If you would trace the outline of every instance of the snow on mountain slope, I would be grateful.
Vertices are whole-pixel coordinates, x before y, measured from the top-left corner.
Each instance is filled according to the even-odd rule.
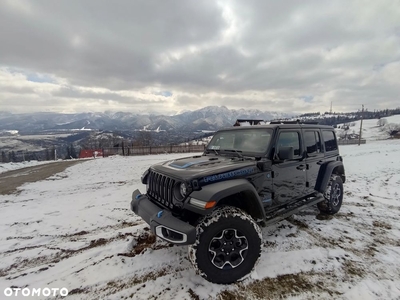
[[[400,225],[398,221],[400,210],[400,165],[398,159],[400,152],[400,140],[370,142],[360,146],[342,146],[340,150],[343,156],[347,175],[344,203],[340,212],[332,217],[320,216],[314,207],[274,225],[262,230],[264,240],[260,262],[250,277],[243,282],[227,286],[211,284],[195,274],[187,258],[187,248],[169,245],[149,234],[148,226],[128,209],[132,191],[137,188],[144,190],[139,177],[151,164],[183,155],[168,155],[133,157],[112,157],[87,161],[72,167],[43,181],[27,184],[21,187],[18,194],[0,196],[0,292],[9,286],[37,288],[67,288],[70,292],[68,299],[197,299],[260,299],[271,298],[304,299],[400,299]]]
[[[284,117],[290,116],[289,114],[272,112],[263,112],[259,110],[253,109],[248,110],[244,109],[235,110],[222,106],[209,106],[193,111],[187,111],[171,116],[165,115],[129,113],[125,112],[85,113],[69,114],[47,113],[17,114],[8,114],[0,115],[0,129],[13,130],[18,130],[32,132],[55,129],[73,129],[85,127],[87,129],[110,130],[124,130],[139,129],[147,125],[153,130],[159,127],[164,130],[176,130],[184,128],[195,131],[205,129],[217,129],[221,127],[232,125],[237,118],[260,118],[268,120],[276,118],[277,116]],[[201,124],[197,127],[193,124]]]

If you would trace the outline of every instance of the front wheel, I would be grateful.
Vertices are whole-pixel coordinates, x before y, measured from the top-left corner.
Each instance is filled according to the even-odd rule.
[[[337,213],[340,209],[342,204],[343,196],[343,183],[341,177],[337,175],[332,175],[324,195],[325,200],[317,204],[319,210],[324,213],[332,215]]]
[[[232,283],[244,277],[250,273],[254,267],[260,255],[262,235],[259,227],[249,215],[240,209],[235,207],[225,206],[217,209],[200,221],[196,229],[197,233],[195,244],[189,246],[189,258],[199,274],[210,282],[222,284],[227,284]]]

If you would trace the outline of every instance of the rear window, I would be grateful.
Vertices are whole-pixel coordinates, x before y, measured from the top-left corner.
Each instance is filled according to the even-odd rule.
[[[325,150],[326,152],[333,151],[337,150],[338,148],[334,132],[332,131],[323,131],[323,137],[325,145]]]

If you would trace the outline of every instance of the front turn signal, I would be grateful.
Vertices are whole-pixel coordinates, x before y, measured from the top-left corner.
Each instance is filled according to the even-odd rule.
[[[212,208],[216,205],[217,202],[215,201],[208,201],[210,202],[206,202],[205,208],[207,209]]]

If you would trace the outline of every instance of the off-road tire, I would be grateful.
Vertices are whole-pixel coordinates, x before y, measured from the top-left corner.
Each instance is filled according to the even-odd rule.
[[[337,175],[333,174],[331,177],[324,195],[325,200],[317,204],[318,209],[323,213],[332,215],[337,213],[340,209],[342,204],[343,196],[343,183],[341,177]]]
[[[211,214],[204,217],[200,220],[196,228],[196,242],[189,246],[189,258],[195,268],[197,273],[210,282],[221,284],[229,284],[244,278],[251,273],[260,256],[262,236],[260,228],[249,214],[238,208],[229,206],[224,206],[214,210]]]

